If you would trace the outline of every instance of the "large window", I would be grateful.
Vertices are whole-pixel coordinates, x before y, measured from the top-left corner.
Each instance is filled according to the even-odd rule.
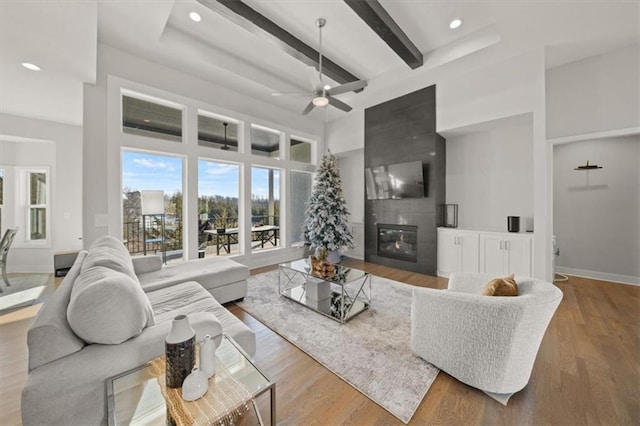
[[[233,164],[203,160],[198,160],[198,213],[199,235],[199,249],[202,256],[238,254],[241,231],[238,223],[239,211],[239,165]]]
[[[168,260],[178,257],[238,256],[241,260],[261,250],[264,256],[285,256],[285,251],[272,250],[299,244],[319,144],[315,136],[259,120],[177,94],[173,94],[111,76],[112,88],[108,91],[109,137],[109,174],[115,173],[113,159],[120,155],[121,194],[109,193],[108,204],[109,218],[122,213],[122,237],[131,254],[155,253],[166,247]],[[163,191],[165,208],[162,215],[142,214],[143,191]],[[109,233],[113,232],[114,223],[108,221]],[[118,182],[116,176],[108,182]],[[286,207],[291,211],[281,212]]]
[[[27,215],[28,213],[27,225],[28,227],[26,235],[28,240],[47,240],[47,202],[48,198],[47,194],[48,190],[47,175],[46,171],[26,171],[25,174],[27,182],[28,192]]]
[[[183,162],[181,157],[160,155],[124,150],[122,154],[122,178],[123,240],[131,254],[162,253],[169,260],[179,259],[183,257],[183,218],[182,211],[183,205],[182,184]],[[143,197],[146,191],[163,191],[164,206],[152,211],[143,212]]]
[[[280,241],[279,235],[280,219],[280,170],[260,167],[252,167],[251,197],[252,233],[252,249],[253,251],[280,246]]]

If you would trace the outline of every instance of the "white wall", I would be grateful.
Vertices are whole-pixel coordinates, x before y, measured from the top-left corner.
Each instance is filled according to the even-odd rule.
[[[325,135],[329,150],[336,154],[365,148],[364,147],[364,109],[355,109],[345,117],[326,124]],[[362,164],[364,168],[364,161]]]
[[[467,131],[462,135],[449,137],[446,141],[446,202],[459,205],[458,227],[482,230],[507,231],[507,216],[521,216],[521,232],[525,231],[525,218],[533,218],[533,195],[532,128],[531,115],[527,115],[526,119],[502,120],[493,128]]]
[[[554,149],[554,227],[560,254],[557,260],[557,270],[561,272],[615,281],[640,284],[640,135],[617,138],[594,140],[557,145]],[[585,164],[587,160],[604,168],[590,171],[575,171],[575,167]]]
[[[640,45],[636,44],[626,48],[609,53],[588,58],[548,70],[546,74],[547,122],[547,138],[594,133],[609,130],[630,128],[640,126]]]
[[[13,166],[48,166],[50,170],[51,195],[50,206],[50,222],[47,226],[51,236],[51,244],[45,247],[26,246],[17,238],[9,255],[8,268],[9,272],[53,272],[53,253],[61,251],[82,249],[82,129],[77,126],[55,123],[47,121],[1,114],[0,122],[0,166],[9,162]],[[5,209],[13,207],[5,203]],[[13,224],[6,223],[7,227]]]
[[[349,221],[352,227],[354,234],[354,240],[355,248],[345,252],[348,256],[360,259],[364,259],[364,200],[365,194],[364,171],[364,149],[356,150],[338,154],[338,165],[342,184],[343,194],[350,214]]]
[[[638,223],[640,195],[637,184],[638,154],[637,142],[640,125],[640,45],[636,44],[629,47],[550,69],[546,71],[547,134],[554,146],[554,233],[557,237],[561,253],[557,261],[558,271],[600,279],[633,283],[638,283],[640,259],[638,253]],[[587,161],[602,163],[605,158],[609,165],[601,170],[586,172],[572,171],[576,166]],[[611,138],[616,134],[628,134],[623,138]],[[563,145],[568,139],[574,143]]]

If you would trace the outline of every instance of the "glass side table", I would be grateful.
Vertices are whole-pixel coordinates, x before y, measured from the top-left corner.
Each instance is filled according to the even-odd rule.
[[[148,363],[140,367],[106,380],[108,404],[108,422],[109,426],[124,425],[167,425],[167,411],[165,401],[160,389],[157,378],[152,375]],[[270,399],[270,424],[275,426],[275,383],[271,382],[264,373],[260,371],[251,358],[231,337],[224,333],[222,341],[216,352],[216,356],[224,365],[232,376],[241,383],[246,386],[255,399],[269,391]],[[262,419],[257,405],[254,401],[254,407],[258,420],[262,425]]]

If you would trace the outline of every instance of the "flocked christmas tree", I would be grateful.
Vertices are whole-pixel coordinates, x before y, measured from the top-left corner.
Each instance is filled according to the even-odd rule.
[[[324,251],[337,251],[344,247],[353,248],[353,236],[346,220],[349,214],[341,187],[341,182],[336,157],[330,151],[322,157],[321,162],[317,170],[316,180],[307,205],[306,216],[303,226],[303,239],[313,249]]]

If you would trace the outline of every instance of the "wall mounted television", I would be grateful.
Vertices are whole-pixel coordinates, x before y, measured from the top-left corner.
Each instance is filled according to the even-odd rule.
[[[411,162],[394,164],[365,169],[365,182],[367,198],[369,200],[414,198],[423,198],[427,196],[428,178],[428,164],[423,165],[421,161],[413,161]]]

